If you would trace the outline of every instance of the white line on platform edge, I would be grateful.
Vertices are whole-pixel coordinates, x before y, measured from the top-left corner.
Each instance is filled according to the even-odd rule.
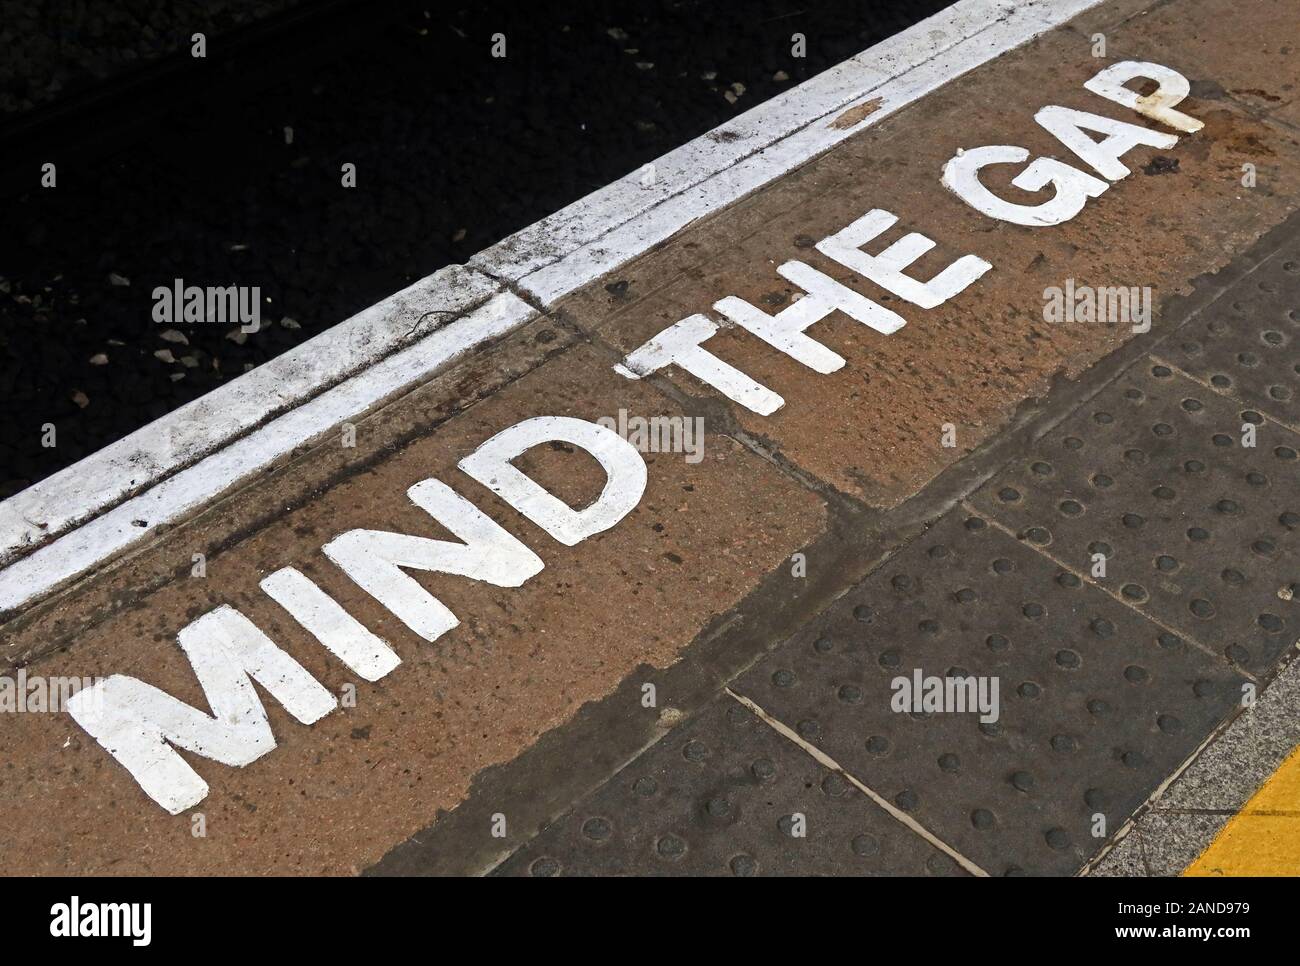
[[[448,366],[474,348],[523,324],[533,313],[528,304],[503,289],[507,284],[546,307],[627,262],[691,224],[782,176],[942,85],[1065,22],[1102,0],[959,0],[953,5],[654,161],[654,179],[646,185],[639,169],[472,257],[466,266],[448,266],[297,347],[0,503],[0,562],[19,558],[0,572],[0,615],[36,601],[146,538],[158,525],[174,523],[297,447]],[[876,109],[844,129],[823,122],[878,98]]]
[[[299,406],[147,490],[0,571],[0,613],[20,606],[44,592],[78,576],[102,560],[130,548],[158,526],[200,509],[213,498],[251,476],[297,446],[307,443],[353,416],[398,393],[483,343],[514,330],[534,313],[527,304],[512,294],[502,293],[441,330],[368,368],[363,377],[354,377]]]
[[[500,287],[481,273],[451,265],[392,295],[278,357],[234,379],[0,503],[0,564],[70,529],[188,465],[193,464],[239,436],[422,337],[491,297]],[[301,441],[285,443],[285,452]]]

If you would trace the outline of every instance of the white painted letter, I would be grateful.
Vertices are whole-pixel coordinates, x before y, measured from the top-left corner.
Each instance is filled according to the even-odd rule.
[[[730,399],[761,415],[769,415],[785,405],[783,398],[703,348],[701,344],[718,332],[718,325],[702,314],[695,314],[672,325],[625,357],[622,364],[614,366],[615,371],[628,379],[640,379],[670,365],[675,365],[716,389]]]
[[[1139,144],[1165,149],[1175,147],[1179,137],[1103,116],[1056,106],[1045,106],[1037,112],[1034,119],[1077,156],[1091,166],[1100,174],[1112,181],[1119,180],[1131,174],[1130,169],[1119,160],[1120,156]],[[1083,133],[1084,129],[1109,135],[1099,142]]]
[[[135,678],[116,674],[73,696],[65,705],[72,718],[129,771],[149,797],[174,815],[192,807],[205,797],[209,787],[168,743],[221,763],[242,768],[277,746],[264,709],[251,681],[257,681],[299,721],[310,725],[337,707],[334,697],[296,661],[280,649],[241,613],[224,604],[181,629],[177,641],[187,656],[213,713],[208,715]]]
[[[806,329],[829,314],[832,308],[816,297],[808,296],[793,303],[774,315],[767,314],[743,299],[729,296],[714,304],[714,309],[777,349],[817,372],[825,374],[835,372],[844,366],[846,360],[829,348],[804,334]]]
[[[827,310],[838,309],[858,321],[883,334],[891,334],[904,326],[907,322],[901,316],[843,285],[827,275],[800,261],[789,261],[777,267],[778,274],[807,290],[810,296],[819,299]]]
[[[840,231],[816,244],[817,250],[859,273],[899,297],[924,308],[933,308],[962,291],[991,268],[990,263],[973,255],[965,255],[949,266],[928,282],[922,282],[903,274],[903,270],[936,246],[935,242],[919,233],[909,233],[874,257],[862,251],[861,247],[894,225],[899,218],[890,212],[875,208]]]
[[[1184,133],[1194,133],[1204,127],[1203,122],[1172,109],[1190,93],[1190,85],[1185,76],[1167,67],[1149,62],[1124,61],[1109,66],[1084,83],[1085,89]],[[1125,83],[1138,78],[1157,81],[1158,87],[1154,93],[1144,96],[1126,87]]]
[[[540,558],[468,501],[435,478],[419,482],[407,490],[409,498],[465,543],[461,544],[401,533],[360,529],[345,532],[324,546],[323,550],[348,576],[424,639],[433,641],[460,623],[453,613],[400,568],[404,567],[458,575],[504,587],[518,587],[545,568]]]
[[[945,164],[942,183],[966,202],[988,216],[1011,223],[1034,227],[1055,225],[1073,218],[1091,197],[1097,197],[1110,187],[1107,183],[1063,163],[1047,158],[1037,158],[1010,183],[1025,191],[1039,191],[1051,183],[1057,191],[1051,199],[1037,206],[1028,206],[1009,203],[992,194],[979,180],[978,171],[988,165],[998,163],[1021,163],[1029,157],[1029,152],[1020,146],[980,146],[958,154]]]
[[[377,681],[401,664],[400,658],[383,640],[372,633],[311,580],[295,568],[289,567],[277,571],[260,581],[260,587],[295,618],[297,622],[317,638],[324,647],[345,663],[348,667],[367,681]]]
[[[633,445],[608,428],[582,419],[553,416],[528,419],[493,436],[458,464],[461,470],[488,488],[560,542],[570,547],[593,535],[611,528],[636,506],[644,492],[648,475],[644,460]],[[553,441],[566,442],[584,449],[599,462],[607,476],[601,495],[584,510],[575,511],[512,465],[510,461],[534,446]]]

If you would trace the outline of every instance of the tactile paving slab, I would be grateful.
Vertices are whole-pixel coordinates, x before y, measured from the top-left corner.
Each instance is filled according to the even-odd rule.
[[[841,599],[824,615],[741,677],[732,687],[832,757],[850,774],[920,822],[923,827],[991,874],[1073,874],[1240,701],[1242,676],[976,516],[953,511]],[[974,677],[998,681],[998,718],[987,723],[974,711],[892,709],[893,682],[919,670],[926,676]]]
[[[1293,243],[1227,290],[1209,306],[1174,332],[1156,349],[1155,354],[1218,391],[1231,396],[1292,427],[1300,429],[1300,250]]]
[[[1300,576],[1300,436],[1153,360],[1147,359],[1082,407],[973,495],[971,505],[1129,604],[1253,674],[1267,676],[1285,649],[1300,636],[1300,604],[1284,599]],[[1243,446],[1247,424],[1255,428],[1255,447]]]
[[[721,695],[689,722],[680,725],[502,864],[493,874],[523,876],[586,875],[966,875],[955,861],[883,811],[841,774],[827,769],[728,695]]]

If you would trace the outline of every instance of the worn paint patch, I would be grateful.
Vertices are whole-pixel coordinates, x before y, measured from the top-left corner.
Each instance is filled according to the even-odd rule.
[[[855,126],[874,113],[881,107],[884,100],[880,97],[873,97],[845,111],[833,120],[830,125],[833,129],[846,130]]]

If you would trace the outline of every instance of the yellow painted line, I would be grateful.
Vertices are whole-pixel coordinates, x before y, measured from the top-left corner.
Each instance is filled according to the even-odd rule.
[[[1186,876],[1300,876],[1300,748],[1297,748],[1221,831],[1202,854],[1182,873]]]

